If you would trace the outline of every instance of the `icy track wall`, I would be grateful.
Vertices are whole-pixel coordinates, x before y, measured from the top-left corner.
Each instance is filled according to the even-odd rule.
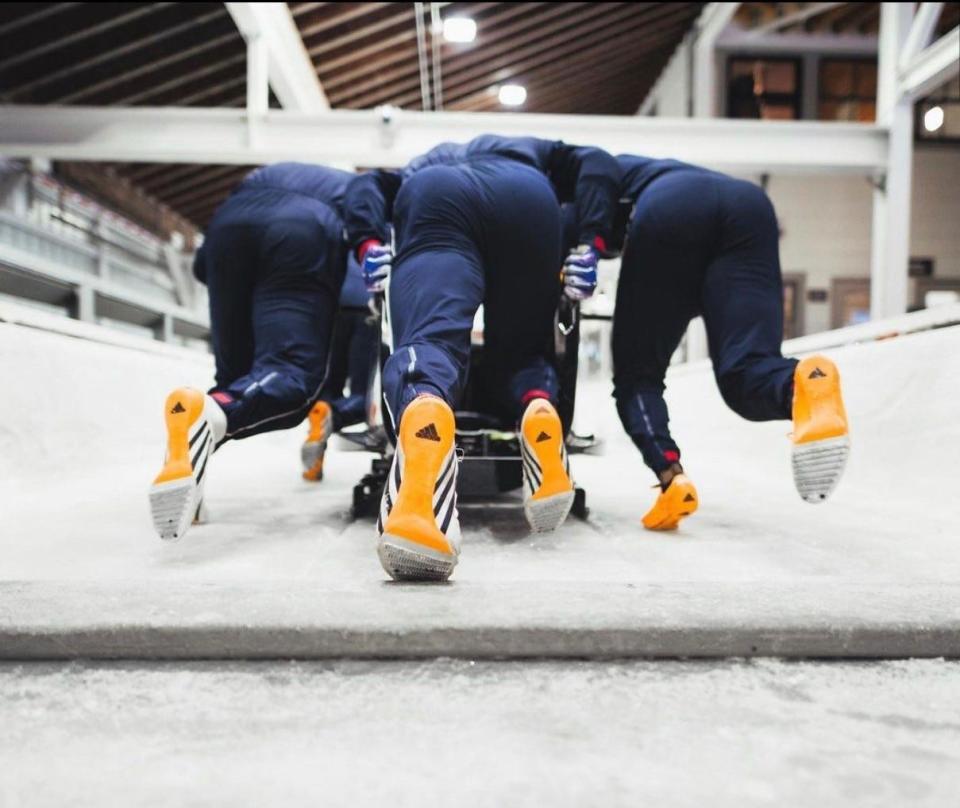
[[[9,306],[0,310],[0,366],[4,380],[0,386],[0,496],[11,487],[43,485],[53,490],[108,467],[120,468],[139,465],[146,480],[162,459],[164,441],[162,407],[168,390],[183,384],[206,388],[211,384],[213,369],[211,358],[190,350],[171,348],[140,337],[128,337],[101,327],[87,326],[50,315],[11,316]]]
[[[0,306],[0,363],[4,379],[0,396],[0,493],[5,498],[22,488],[69,486],[71,480],[112,468],[125,474],[138,470],[145,480],[159,463],[163,445],[162,403],[169,390],[181,384],[207,388],[214,371],[210,357],[42,314],[22,313],[18,307]],[[876,496],[880,506],[888,496],[901,505],[914,497],[918,507],[940,509],[944,520],[956,520],[957,453],[960,448],[960,421],[956,418],[960,389],[960,326],[929,328],[960,319],[959,305],[936,314],[924,312],[891,321],[796,340],[784,347],[791,353],[813,353],[819,346],[836,360],[842,374],[852,430],[853,452],[848,478],[840,484]],[[758,473],[784,475],[786,423],[755,425],[743,421],[727,411],[714,386],[708,362],[673,368],[668,393],[674,425],[692,469],[703,472],[731,474],[749,483],[751,466]],[[611,463],[618,464],[625,440],[612,420],[606,427]],[[609,406],[608,389],[583,390],[583,409],[589,413],[593,400]],[[930,328],[877,342],[878,334]],[[860,339],[869,341],[843,346],[841,342]]]

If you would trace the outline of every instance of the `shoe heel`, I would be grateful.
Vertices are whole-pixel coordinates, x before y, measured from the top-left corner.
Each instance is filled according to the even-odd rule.
[[[541,533],[554,531],[564,523],[573,505],[575,497],[575,490],[569,491],[538,499],[528,499],[524,504],[525,515],[532,532]]]
[[[182,538],[193,522],[199,504],[198,487],[192,476],[153,485],[149,493],[149,499],[154,527],[162,540],[175,542]]]
[[[164,465],[150,487],[149,500],[153,524],[161,539],[168,541],[178,541],[192,524],[202,498],[202,479],[213,438],[210,426],[203,417],[204,395],[199,391],[181,387],[170,394],[165,403],[165,422],[167,433],[167,451]]]
[[[452,574],[457,563],[457,556],[453,553],[442,553],[418,543],[411,542],[400,536],[384,533],[378,545],[378,556],[384,569],[395,581],[447,581]]]
[[[811,504],[823,503],[834,491],[845,468],[850,450],[850,442],[847,434],[839,437],[797,444],[792,447],[792,467],[795,486],[802,499]]]
[[[548,401],[534,401],[529,405],[521,424],[521,452],[526,484],[524,500],[524,512],[532,532],[538,533],[556,530],[566,519],[575,500],[575,488],[570,475],[561,421],[555,409]]]
[[[438,525],[433,502],[445,463],[451,459],[455,429],[454,414],[443,401],[433,398],[421,398],[409,405],[402,418],[398,439],[398,459],[402,455],[402,474],[395,501],[384,523],[377,554],[385,571],[395,580],[415,580],[435,581],[448,579],[457,563],[457,550]]]
[[[812,504],[818,504],[826,500],[835,489],[845,468],[850,450],[847,418],[843,401],[839,372],[834,364],[824,356],[815,356],[802,360],[796,367],[794,389],[794,430],[791,462],[795,487],[803,500]]]

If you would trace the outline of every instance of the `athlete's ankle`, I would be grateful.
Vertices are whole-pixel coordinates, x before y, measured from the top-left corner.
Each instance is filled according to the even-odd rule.
[[[659,483],[662,491],[666,491],[676,476],[685,472],[679,462],[675,462],[665,469],[659,472],[658,475]]]

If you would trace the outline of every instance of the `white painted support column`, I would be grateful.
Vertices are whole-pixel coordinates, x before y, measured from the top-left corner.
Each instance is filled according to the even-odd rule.
[[[916,99],[945,84],[960,72],[960,26],[943,36],[936,42],[925,48],[906,64],[902,59],[899,80],[899,90],[901,95],[908,95]]]
[[[185,308],[193,309],[195,305],[195,290],[194,281],[190,269],[187,265],[183,255],[173,244],[165,244],[162,249],[164,261],[173,280],[178,303]]]
[[[100,279],[108,281],[110,276],[109,263],[109,250],[105,241],[101,240],[97,248],[97,274]],[[97,234],[99,237],[99,224]]]
[[[909,65],[909,64],[930,42],[943,7],[944,3],[940,2],[924,2],[920,4],[898,58],[899,69],[902,73]]]
[[[911,3],[881,3],[881,20],[878,69],[877,123],[889,128],[889,145],[885,175],[878,177],[873,196],[871,248],[871,320],[906,313],[908,302],[908,271],[910,248],[910,212],[913,156],[913,119],[912,98],[901,98],[898,87],[898,66],[913,23],[913,7]]]
[[[310,113],[320,112],[329,109],[329,104],[318,78],[315,68],[305,47],[287,3],[273,2],[257,2],[253,3],[231,2],[224,4],[246,41],[260,37],[266,49],[267,61],[264,71],[269,73],[270,84],[284,109]]]
[[[167,313],[163,313],[154,328],[155,338],[164,342],[173,344],[175,341],[175,337],[173,325],[173,317]]]
[[[247,40],[247,101],[246,106],[249,142],[253,148],[256,144],[256,132],[258,122],[266,113],[269,107],[268,52],[264,37],[260,35],[252,35]]]
[[[713,117],[716,113],[717,89],[716,40],[730,22],[741,3],[731,2],[709,3],[702,13],[696,24],[697,33],[693,53],[693,103],[694,117]]]
[[[692,55],[692,105],[693,117],[708,118],[717,116],[718,96],[716,43],[719,36],[731,21],[740,3],[730,2],[718,2],[708,4],[697,20]],[[686,334],[687,362],[706,358],[709,354],[706,330],[703,319],[698,317],[689,324]]]
[[[76,298],[74,314],[77,319],[83,322],[96,323],[95,302],[95,290],[89,285],[83,284],[76,287],[75,293]]]

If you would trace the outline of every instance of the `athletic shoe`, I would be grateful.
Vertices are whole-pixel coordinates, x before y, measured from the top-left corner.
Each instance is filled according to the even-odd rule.
[[[323,479],[323,463],[328,441],[332,431],[332,409],[326,401],[317,401],[308,415],[309,425],[309,434],[301,449],[301,457],[304,470],[302,478],[312,481],[319,481]]]
[[[162,539],[175,541],[182,537],[196,517],[202,517],[200,510],[208,460],[218,440],[225,433],[226,421],[224,413],[212,399],[198,390],[187,388],[177,388],[166,398],[165,419],[167,434],[167,452],[163,467],[150,488],[149,497],[154,526]]]
[[[572,481],[561,421],[555,407],[546,399],[535,399],[528,404],[521,421],[520,436],[521,455],[525,484],[523,488],[525,516],[533,532],[545,532],[555,530],[564,522],[573,504],[575,496],[575,487]]]
[[[694,513],[698,506],[698,499],[697,492],[691,480],[684,473],[679,473],[672,478],[666,489],[661,491],[654,505],[642,519],[643,526],[649,530],[660,531],[675,530],[682,519]]]
[[[801,497],[809,503],[820,503],[830,495],[836,486],[845,466],[850,450],[847,419],[842,397],[839,374],[834,364],[824,356],[814,356],[803,360],[797,365],[794,377],[792,466],[795,485]]]
[[[407,406],[401,419],[396,450],[383,496],[377,528],[379,533],[378,555],[385,571],[395,580],[422,581],[443,581],[449,578],[458,560],[460,539],[456,489],[458,459],[455,450],[455,420],[453,412],[445,402],[435,397],[419,397]]]

